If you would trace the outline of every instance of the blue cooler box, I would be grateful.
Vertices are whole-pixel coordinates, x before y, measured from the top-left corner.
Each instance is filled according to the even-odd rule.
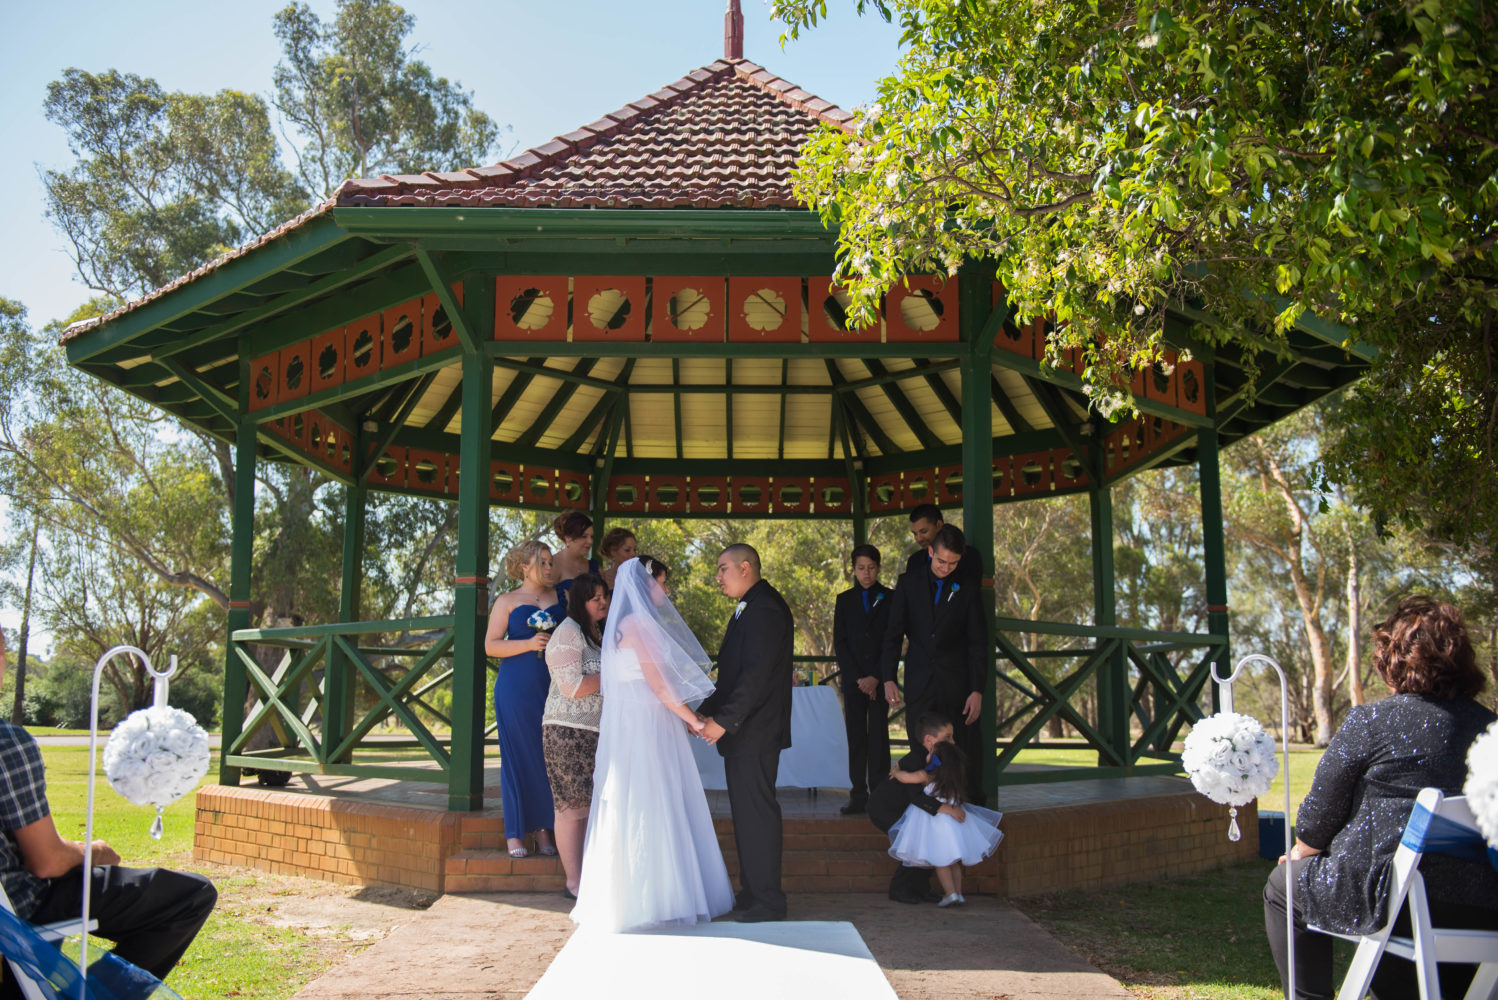
[[[1280,811],[1270,811],[1260,810],[1258,814],[1259,836],[1259,856],[1264,859],[1275,860],[1285,853],[1284,843],[1285,831],[1285,814]]]

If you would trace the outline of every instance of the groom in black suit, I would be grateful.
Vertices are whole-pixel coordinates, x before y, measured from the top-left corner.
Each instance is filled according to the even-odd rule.
[[[956,742],[969,759],[967,801],[981,806],[986,799],[982,786],[982,748],[980,720],[988,638],[986,620],[979,603],[980,585],[959,580],[958,566],[968,548],[961,530],[945,523],[934,536],[929,564],[906,571],[897,582],[885,636],[882,663],[886,697],[891,705],[898,705],[901,697],[895,681],[903,640],[910,639],[905,661],[906,720],[915,720],[927,713],[935,712],[956,722]],[[918,734],[910,732],[912,749],[920,747]]]
[[[724,549],[717,560],[717,580],[723,593],[738,602],[719,650],[716,690],[698,708],[706,723],[701,737],[717,747],[723,758],[739,862],[741,890],[734,901],[740,922],[784,920],[788,905],[781,887],[782,821],[775,790],[780,752],[791,745],[793,616],[782,596],[761,577],[760,557],[753,547],[739,542]]]

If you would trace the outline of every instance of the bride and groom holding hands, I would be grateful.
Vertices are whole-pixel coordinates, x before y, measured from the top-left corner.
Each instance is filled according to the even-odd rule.
[[[670,601],[665,587],[635,558],[620,566],[606,624],[601,663],[602,714],[594,776],[594,789],[574,921],[586,928],[612,932],[704,922],[734,910],[745,923],[785,919],[787,904],[781,885],[782,823],[775,788],[780,752],[790,746],[793,624],[790,609],[777,590],[762,578],[758,552],[748,544],[733,544],[718,555],[716,579],[724,595],[737,602],[719,649],[717,685],[708,679],[709,657]],[[723,756],[742,891],[731,887],[691,748],[690,733],[714,745]]]

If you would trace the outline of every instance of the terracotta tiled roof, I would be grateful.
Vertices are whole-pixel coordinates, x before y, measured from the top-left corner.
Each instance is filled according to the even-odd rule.
[[[853,116],[749,61],[715,62],[578,130],[498,164],[459,172],[385,176],[347,181],[334,196],[340,206],[444,206],[712,208],[801,207],[791,190],[789,173],[814,127],[823,122],[844,126]]]
[[[454,172],[390,175],[346,181],[331,199],[107,315],[72,325],[62,335],[63,342],[182,287],[338,206],[585,207],[800,208],[790,189],[790,172],[811,131],[822,122],[846,127],[853,115],[746,60],[719,60],[581,128],[498,164]]]

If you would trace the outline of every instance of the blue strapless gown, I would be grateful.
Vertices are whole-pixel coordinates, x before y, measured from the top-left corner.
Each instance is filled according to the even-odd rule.
[[[501,753],[501,795],[506,837],[522,838],[530,831],[552,828],[554,820],[553,797],[545,769],[541,721],[550,684],[550,675],[542,652],[532,651],[501,659],[494,687],[498,742]],[[507,625],[507,639],[523,641],[537,632],[526,620],[539,609],[533,605],[520,605],[511,611]],[[560,601],[546,609],[558,625],[565,616],[565,604]]]
[[[573,584],[574,579],[566,579],[555,584],[555,589],[558,595],[559,602],[563,605],[564,613],[570,589]],[[596,559],[590,558],[588,562],[588,572],[598,573],[601,569],[601,563]]]

